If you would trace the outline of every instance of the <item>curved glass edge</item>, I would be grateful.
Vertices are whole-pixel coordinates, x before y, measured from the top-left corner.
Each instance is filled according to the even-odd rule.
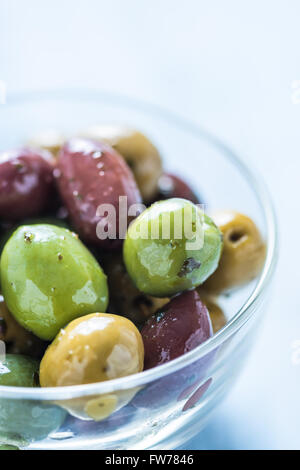
[[[265,264],[255,288],[245,303],[225,326],[216,334],[193,350],[178,358],[158,367],[129,376],[98,383],[64,387],[40,388],[36,389],[21,387],[14,387],[0,386],[0,395],[4,398],[52,401],[66,400],[89,395],[102,394],[139,387],[177,371],[189,365],[193,362],[210,353],[237,332],[249,319],[254,311],[256,306],[272,278],[277,262],[278,240],[277,225],[275,212],[270,194],[262,178],[256,175],[229,146],[212,134],[196,124],[157,105],[149,103],[122,95],[96,90],[73,90],[64,90],[37,91],[8,94],[6,106],[18,105],[23,102],[39,101],[47,99],[72,100],[93,100],[97,99],[109,102],[113,106],[129,106],[141,111],[154,114],[181,128],[195,137],[204,139],[213,146],[219,149],[231,163],[239,169],[252,187],[265,219],[266,227],[266,238],[267,250]]]

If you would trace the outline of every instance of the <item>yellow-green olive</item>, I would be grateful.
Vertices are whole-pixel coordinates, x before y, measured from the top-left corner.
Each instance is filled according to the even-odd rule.
[[[33,136],[28,142],[28,145],[35,148],[41,148],[50,151],[56,157],[60,149],[63,145],[66,139],[64,135],[57,131],[53,129],[46,129]]]
[[[160,155],[158,151],[151,141],[142,133],[133,129],[121,126],[96,125],[89,128],[80,135],[87,138],[98,141],[103,141],[109,144],[117,150],[124,158],[132,170],[144,201],[149,202],[153,200],[158,190],[158,180],[162,173],[162,163]]]
[[[144,359],[144,350],[143,343],[140,333],[131,321],[124,317],[112,314],[94,313],[77,319],[71,322],[66,328],[62,329],[54,341],[48,348],[41,362],[40,369],[40,383],[42,387],[52,387],[94,383],[126,376],[142,371]],[[93,419],[97,421],[105,418],[110,414],[126,404],[133,397],[137,390],[129,390],[98,396],[93,396],[70,400],[60,404],[72,414],[83,419]]]
[[[247,216],[234,211],[227,211],[219,212],[212,215],[214,221],[221,231],[223,235],[223,249],[218,268],[204,284],[204,288],[206,291],[218,293],[244,284],[252,280],[259,274],[263,266],[265,257],[265,244],[261,235],[255,223]]]
[[[62,329],[53,342],[48,348],[41,362],[40,371],[40,378],[41,386],[46,387],[64,386],[99,382],[117,378],[140,372],[143,368],[143,343],[139,332],[132,322],[124,317],[111,314],[95,313],[78,318],[68,324],[66,328]]]
[[[26,355],[37,358],[41,356],[44,352],[46,343],[41,340],[22,327],[11,314],[7,308],[6,304],[2,295],[0,295],[0,340],[5,342],[6,347],[6,351],[11,354],[19,354]]]
[[[169,298],[158,298],[147,295],[139,291],[132,281],[126,270],[121,253],[115,253],[106,257],[102,261],[104,270],[107,276],[108,285],[110,294],[110,307],[112,311],[117,313],[122,312],[122,315],[128,318],[138,326],[143,325],[145,321],[159,309],[169,302]]]

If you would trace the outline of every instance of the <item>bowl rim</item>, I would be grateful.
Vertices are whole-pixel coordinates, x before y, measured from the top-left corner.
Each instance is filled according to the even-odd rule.
[[[35,101],[47,100],[52,99],[65,101],[69,100],[84,101],[107,101],[110,106],[130,106],[141,112],[154,115],[181,129],[199,139],[203,139],[221,153],[236,167],[252,188],[263,215],[266,226],[266,242],[267,246],[265,264],[254,289],[246,301],[224,327],[203,343],[189,352],[167,363],[152,369],[128,376],[107,381],[89,384],[57,387],[39,388],[0,386],[0,396],[4,398],[46,401],[59,401],[93,395],[98,395],[137,388],[177,371],[208,354],[219,346],[246,324],[251,317],[265,290],[270,282],[274,272],[277,260],[278,242],[277,223],[274,209],[270,194],[261,176],[256,174],[227,144],[210,132],[199,126],[192,121],[159,105],[113,92],[89,89],[61,89],[15,92],[7,95],[7,101],[4,106],[13,106]]]

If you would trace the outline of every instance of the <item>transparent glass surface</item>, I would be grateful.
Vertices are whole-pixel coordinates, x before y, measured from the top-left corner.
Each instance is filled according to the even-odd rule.
[[[220,303],[226,313],[228,324],[209,340],[192,351],[171,362],[157,368],[127,377],[107,382],[78,386],[43,389],[0,387],[0,442],[7,443],[30,449],[173,449],[200,431],[236,379],[247,356],[261,322],[268,290],[276,262],[276,225],[270,198],[263,183],[226,145],[193,124],[160,108],[123,97],[100,92],[72,91],[56,91],[8,96],[7,104],[0,107],[0,151],[23,144],[31,136],[45,129],[53,128],[71,135],[90,125],[101,123],[121,123],[135,127],[146,133],[158,147],[163,157],[165,169],[176,173],[188,181],[206,204],[207,210],[232,208],[247,214],[255,220],[267,241],[267,254],[264,268],[259,278],[243,288],[221,298]],[[88,421],[84,409],[112,397],[117,400],[118,410],[100,422]]]

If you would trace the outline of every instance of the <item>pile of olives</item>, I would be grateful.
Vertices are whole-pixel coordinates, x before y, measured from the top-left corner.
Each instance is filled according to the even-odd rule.
[[[200,345],[225,325],[226,317],[218,304],[217,296],[253,280],[262,270],[265,254],[265,244],[254,222],[245,215],[230,210],[206,215],[196,194],[179,176],[164,172],[161,156],[155,145],[144,134],[132,129],[107,125],[91,127],[71,139],[54,132],[46,132],[31,139],[26,147],[3,153],[0,159],[0,218],[1,222],[0,301],[0,340],[5,342],[7,355],[0,367],[0,385],[35,387],[52,387],[94,383],[131,375],[167,362]],[[129,401],[133,395],[125,393],[121,396],[109,395],[76,402],[65,407],[76,416],[98,420],[103,419]],[[144,207],[139,211],[125,214],[125,238],[121,233],[121,196],[126,197],[127,207]],[[107,214],[98,210],[100,206],[114,209],[114,228]],[[114,237],[99,237],[99,228],[113,229]],[[184,227],[186,213],[190,214],[192,233],[187,234]],[[164,220],[169,220],[169,232],[165,233]]]

